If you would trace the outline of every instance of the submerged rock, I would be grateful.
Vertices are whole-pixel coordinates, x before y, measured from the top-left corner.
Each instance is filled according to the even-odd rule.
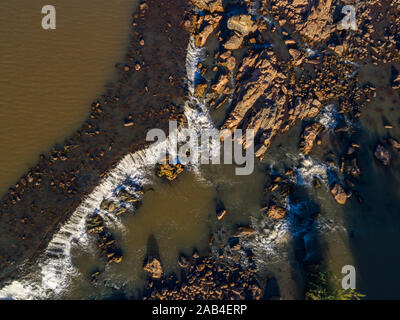
[[[400,144],[397,140],[393,138],[389,138],[388,140],[391,145],[394,149],[400,150]]]
[[[197,22],[194,27],[200,23],[202,22],[202,26],[201,26],[199,31],[195,34],[195,42],[196,46],[201,47],[203,47],[206,43],[210,35],[215,31],[218,26],[220,21],[222,18],[222,16],[216,15],[207,15],[203,18],[201,18]]]
[[[268,208],[265,208],[262,210],[266,211],[267,216],[270,218],[274,220],[277,220],[285,218],[287,213],[285,209],[276,205],[273,205]]]
[[[140,200],[133,195],[132,195],[126,191],[125,190],[121,190],[117,195],[118,200],[129,203],[134,203],[139,201]]]
[[[205,10],[211,12],[211,13],[216,12],[223,12],[224,10],[223,4],[223,0],[191,0],[194,5],[202,10]]]

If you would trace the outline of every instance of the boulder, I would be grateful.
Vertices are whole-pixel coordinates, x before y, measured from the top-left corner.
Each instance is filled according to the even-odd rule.
[[[228,50],[235,50],[240,48],[242,44],[244,39],[242,35],[235,33],[230,39],[223,44],[224,48]]]
[[[227,25],[228,29],[239,32],[243,37],[257,30],[257,26],[250,15],[244,15],[246,14],[242,15],[234,16],[228,19]]]
[[[341,185],[339,183],[335,183],[331,190],[331,193],[338,204],[345,205],[346,202],[348,198],[348,196]]]
[[[235,233],[234,236],[235,237],[243,237],[248,236],[254,233],[254,229],[251,227],[249,227],[241,226],[237,228]]]
[[[376,159],[386,166],[390,165],[391,157],[389,151],[383,145],[379,144],[378,144],[375,150],[374,155]]]

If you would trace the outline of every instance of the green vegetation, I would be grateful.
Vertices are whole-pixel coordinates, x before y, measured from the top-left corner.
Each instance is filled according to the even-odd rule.
[[[359,300],[366,296],[352,289],[343,289],[341,285],[341,279],[340,275],[332,272],[323,270],[319,267],[309,273],[308,288],[306,292],[306,299],[309,300]]]

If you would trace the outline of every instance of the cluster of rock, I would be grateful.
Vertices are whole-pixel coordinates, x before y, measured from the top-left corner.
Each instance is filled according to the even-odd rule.
[[[100,256],[104,258],[107,263],[121,263],[123,258],[121,250],[117,244],[115,239],[106,226],[105,227],[104,221],[99,214],[94,214],[88,218],[87,223],[87,229],[89,233],[96,237],[97,245],[100,252]]]
[[[150,274],[151,277],[155,279],[160,279],[163,275],[163,268],[160,260],[154,257],[148,257],[147,260],[144,265],[143,269]]]
[[[313,123],[313,124],[306,127],[303,132],[300,139],[299,148],[301,152],[305,155],[309,155],[319,134],[323,128],[323,126],[319,123]]]

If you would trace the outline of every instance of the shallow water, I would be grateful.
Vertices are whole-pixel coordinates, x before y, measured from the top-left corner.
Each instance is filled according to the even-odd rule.
[[[78,128],[89,114],[91,102],[104,92],[104,85],[116,79],[115,63],[122,60],[126,51],[130,27],[131,15],[138,1],[132,0],[105,1],[99,0],[55,0],[50,3],[56,7],[56,30],[42,30],[41,25],[42,15],[40,9],[49,2],[41,1],[19,0],[17,1],[3,1],[0,5],[1,16],[0,23],[0,68],[1,72],[0,85],[0,195],[12,186],[23,173],[37,162],[40,153],[46,152],[57,142],[61,142]]]

